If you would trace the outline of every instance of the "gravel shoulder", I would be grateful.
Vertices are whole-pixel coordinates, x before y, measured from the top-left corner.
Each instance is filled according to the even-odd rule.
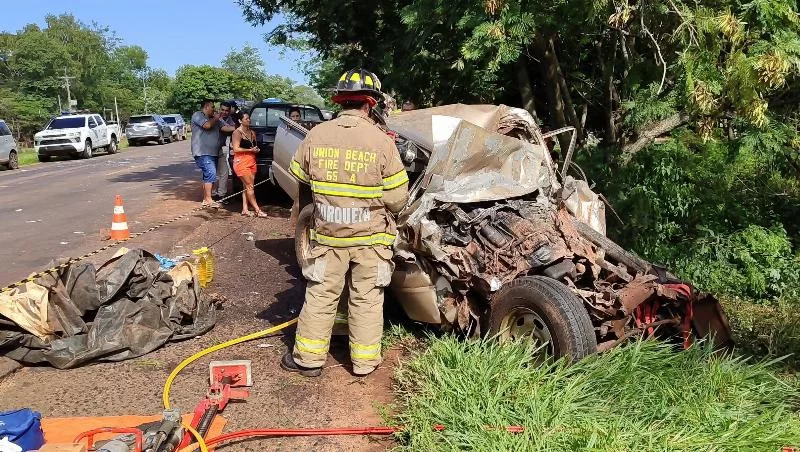
[[[294,258],[292,228],[289,221],[290,205],[285,197],[272,194],[276,189],[271,187],[258,194],[261,201],[267,201],[270,218],[249,218],[240,215],[238,202],[216,213],[205,213],[184,222],[176,222],[164,231],[147,235],[128,247],[140,247],[169,256],[188,253],[201,246],[211,246],[216,260],[216,280],[206,289],[225,298],[216,327],[204,336],[167,346],[138,359],[119,363],[99,364],[76,369],[61,371],[46,367],[24,367],[0,382],[0,405],[3,410],[29,406],[47,416],[147,415],[160,413],[162,387],[170,371],[184,358],[204,348],[275,325],[296,316],[302,306],[304,284]],[[203,359],[190,366],[177,378],[172,391],[173,406],[190,413],[207,389],[209,360],[252,359],[254,385],[246,402],[229,404],[222,415],[228,420],[226,431],[251,428],[332,427],[374,426],[383,424],[379,412],[391,403],[392,373],[401,353],[396,349],[390,350],[382,367],[364,379],[350,374],[347,343],[334,343],[322,378],[310,379],[287,373],[279,368],[279,361],[294,333],[293,328],[274,336],[228,348]],[[391,438],[341,437],[282,438],[242,442],[222,449],[248,451],[272,450],[361,451],[384,450],[395,445]],[[145,212],[141,222],[164,217],[168,213],[181,214],[190,201],[177,197]],[[252,233],[254,240],[247,240],[247,233]]]

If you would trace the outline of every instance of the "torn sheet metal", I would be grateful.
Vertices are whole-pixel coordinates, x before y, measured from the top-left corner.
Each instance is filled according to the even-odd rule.
[[[563,183],[561,197],[570,213],[579,220],[585,223],[601,234],[606,235],[605,205],[598,195],[591,190],[586,181],[576,179],[571,176],[565,176]]]
[[[584,180],[565,177],[562,189],[548,150],[536,125],[526,112],[505,107],[455,105],[405,113],[391,119],[390,126],[406,139],[419,140],[416,144],[430,152],[424,171],[412,186],[410,201],[399,220],[398,259],[414,269],[433,268],[438,281],[447,280],[449,289],[437,293],[436,307],[441,315],[436,321],[446,328],[472,328],[473,321],[486,314],[495,292],[514,279],[525,275],[543,275],[565,284],[584,302],[601,348],[613,346],[639,333],[666,338],[689,337],[693,324],[697,332],[723,328],[717,344],[726,345],[730,336],[718,303],[698,304],[701,299],[690,286],[678,281],[685,290],[673,289],[668,279],[653,272],[652,265],[630,266],[630,256],[605,253],[610,241],[605,238],[605,205]],[[409,288],[397,286],[393,291],[408,298],[417,297]],[[436,317],[432,306],[428,307],[429,317]]]
[[[151,254],[141,250],[131,250],[112,259],[98,269],[88,263],[72,265],[55,277],[51,275],[41,278],[34,287],[10,295],[11,300],[23,297],[28,308],[26,318],[4,313],[0,318],[0,350],[5,356],[26,364],[48,363],[58,368],[71,368],[98,361],[119,361],[144,355],[170,341],[180,340],[203,334],[212,328],[216,319],[215,302],[202,293],[192,266],[184,262],[167,272],[159,271],[159,261]],[[3,299],[0,304],[10,302]]]

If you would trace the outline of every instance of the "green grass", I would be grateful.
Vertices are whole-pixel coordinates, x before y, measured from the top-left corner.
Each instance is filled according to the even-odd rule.
[[[730,320],[739,353],[751,356],[757,356],[770,358],[785,357],[779,364],[787,372],[797,373],[800,368],[800,307],[797,301],[789,297],[784,297],[769,304],[757,304],[750,301],[733,298],[720,299]]]
[[[778,451],[782,445],[800,445],[800,388],[795,377],[777,374],[771,363],[762,362],[750,364],[741,359],[714,355],[708,347],[698,346],[678,352],[664,344],[653,341],[640,341],[582,361],[569,367],[559,363],[537,367],[530,363],[531,347],[524,343],[500,345],[493,341],[465,342],[449,335],[430,341],[430,347],[414,356],[396,371],[397,394],[401,412],[394,419],[407,429],[400,436],[402,450],[479,450],[483,451],[538,450],[688,451],[709,450],[755,450]],[[487,428],[520,424],[526,431],[518,434]],[[437,424],[445,425],[445,431],[436,432],[431,427]]]
[[[19,167],[27,166],[40,163],[38,160],[37,154],[33,148],[22,148],[18,156],[19,158]],[[121,151],[129,148],[129,145],[127,139],[123,137],[123,138],[118,144],[118,150]]]
[[[18,156],[18,161],[20,167],[31,165],[37,163],[39,163],[37,155],[33,148],[22,148]]]

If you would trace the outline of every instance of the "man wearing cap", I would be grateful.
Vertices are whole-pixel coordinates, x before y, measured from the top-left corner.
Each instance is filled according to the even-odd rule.
[[[341,105],[342,111],[335,119],[321,123],[309,131],[291,162],[290,169],[294,176],[302,182],[310,185],[315,210],[311,232],[312,248],[302,263],[303,273],[308,282],[305,303],[300,314],[293,350],[285,354],[281,362],[282,369],[308,376],[319,376],[326,361],[338,304],[346,282],[349,290],[347,322],[349,329],[349,345],[354,375],[368,375],[381,363],[381,339],[383,328],[383,290],[390,282],[394,267],[392,260],[396,231],[395,216],[406,204],[408,197],[408,177],[393,139],[377,126],[370,113],[383,96],[377,75],[363,69],[354,69],[343,74],[337,84],[332,101]]]

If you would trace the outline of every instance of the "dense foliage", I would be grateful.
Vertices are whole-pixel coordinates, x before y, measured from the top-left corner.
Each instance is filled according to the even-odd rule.
[[[270,33],[270,41],[317,51],[308,69],[318,89],[330,88],[339,72],[361,64],[381,74],[385,85],[398,99],[411,98],[421,105],[461,102],[500,102],[527,108],[548,130],[574,126],[580,143],[577,161],[620,214],[624,225],[609,216],[609,234],[637,253],[666,264],[706,289],[763,300],[796,299],[800,286],[800,223],[797,219],[800,202],[800,142],[796,104],[800,101],[800,24],[796,2],[788,0],[715,1],[569,0],[538,2],[527,0],[472,0],[454,3],[441,0],[384,0],[364,6],[357,1],[326,2],[319,0],[239,0],[248,20],[261,24],[282,12],[290,20]]]
[[[71,15],[46,16],[44,28],[31,23],[16,33],[0,33],[0,118],[7,121],[21,141],[25,142],[53,116],[59,112],[59,95],[62,111],[68,108],[63,76],[70,76],[71,98],[77,101],[77,109],[95,111],[110,117],[116,97],[121,118],[144,112],[167,113],[177,111],[187,115],[196,110],[199,102],[204,96],[219,100],[235,98],[257,100],[267,97],[282,97],[287,100],[322,105],[324,100],[309,87],[296,85],[287,78],[266,74],[265,65],[257,49],[246,45],[241,51],[233,50],[221,61],[221,67],[201,66],[184,66],[178,70],[174,79],[163,70],[149,67],[147,52],[139,46],[125,45],[109,28],[83,24]]]

